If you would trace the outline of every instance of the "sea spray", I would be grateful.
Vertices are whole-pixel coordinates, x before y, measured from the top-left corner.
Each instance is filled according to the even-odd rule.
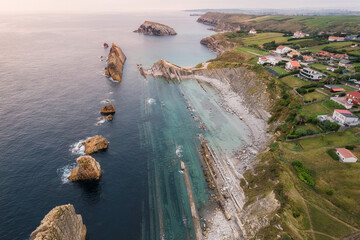
[[[76,168],[77,164],[76,163],[73,163],[69,164],[65,166],[58,169],[57,168],[57,172],[60,177],[62,183],[65,184],[70,182],[70,180],[68,179],[70,175],[72,170],[75,168]]]

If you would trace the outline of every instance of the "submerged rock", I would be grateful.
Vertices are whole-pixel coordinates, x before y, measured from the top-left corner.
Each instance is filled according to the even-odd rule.
[[[104,43],[103,45],[106,50],[109,46],[107,43]]]
[[[149,21],[145,21],[138,29],[133,32],[142,33],[146,35],[164,36],[177,35],[177,34],[173,28],[169,27],[169,26],[154,22]]]
[[[78,167],[72,170],[69,179],[71,181],[92,180],[99,180],[101,176],[101,169],[100,165],[93,157],[89,156],[82,156],[76,159],[76,161],[78,165]]]
[[[91,154],[100,151],[100,150],[104,150],[108,148],[108,140],[105,138],[100,136],[96,136],[94,137],[89,139],[83,143],[85,147],[85,154]]]
[[[115,112],[115,106],[114,108],[113,104],[109,104],[111,105],[107,105],[102,108],[101,107],[100,113],[106,115],[110,114],[114,114]]]
[[[111,121],[113,120],[113,115],[109,114],[109,115],[105,117],[101,117],[100,120],[104,120]]]
[[[126,57],[121,48],[117,46],[113,43],[108,56],[107,66],[105,69],[105,74],[110,77],[114,80],[121,82],[122,81],[122,77],[124,64],[126,60]]]
[[[47,214],[41,222],[39,227],[31,233],[30,238],[32,240],[43,240],[47,239],[68,240],[85,240],[87,231],[86,227],[83,223],[81,215],[76,214],[75,210],[73,205],[69,204],[55,207]]]

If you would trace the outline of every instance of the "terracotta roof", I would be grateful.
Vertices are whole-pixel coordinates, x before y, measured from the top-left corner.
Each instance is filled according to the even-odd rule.
[[[300,67],[300,65],[298,61],[290,61],[290,63],[292,66],[293,67]]]
[[[360,93],[355,91],[351,92],[348,92],[346,93],[355,97],[360,98]]]
[[[276,48],[278,49],[284,49],[286,47],[282,45],[281,45]]]
[[[337,92],[342,92],[346,90],[342,88],[341,88],[331,88],[332,91]]]
[[[337,152],[343,156],[345,158],[349,158],[353,157],[357,159],[357,158],[352,152],[345,148],[336,148]]]
[[[308,59],[312,59],[312,56],[303,56],[303,58]]]
[[[340,112],[338,113],[352,114],[350,111],[346,110],[335,109],[335,111]]]

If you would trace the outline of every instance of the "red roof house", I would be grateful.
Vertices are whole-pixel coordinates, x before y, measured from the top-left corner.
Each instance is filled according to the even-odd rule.
[[[353,92],[347,92],[345,97],[347,101],[351,101],[354,104],[359,104],[360,100],[360,93],[355,91]]]
[[[339,157],[341,162],[350,163],[356,163],[358,158],[349,150],[345,148],[337,148],[336,151],[336,153]]]

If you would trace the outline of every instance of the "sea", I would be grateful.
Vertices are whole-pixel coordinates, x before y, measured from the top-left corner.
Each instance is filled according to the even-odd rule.
[[[87,228],[87,240],[104,239],[194,239],[195,235],[183,173],[180,168],[180,162],[184,161],[188,170],[197,210],[201,213],[211,205],[211,195],[202,168],[200,137],[204,137],[219,155],[229,156],[238,148],[244,145],[244,139],[249,133],[242,121],[223,108],[220,94],[208,84],[189,79],[181,83],[160,78],[144,77],[138,72],[138,64],[149,67],[161,58],[181,66],[194,66],[217,56],[200,43],[201,38],[215,34],[186,12],[141,12],[135,13],[102,14],[0,15],[0,240],[27,240],[47,213],[56,206],[69,203],[73,204],[77,213],[81,215]],[[66,179],[76,164],[76,158],[84,154],[80,142],[97,134],[109,140],[109,149],[91,155],[101,164],[102,176],[98,182],[70,182]],[[127,57],[122,83],[115,82],[103,75],[109,49],[104,49],[103,43],[114,43],[121,47]],[[159,22],[173,27],[179,35],[166,37],[145,36],[134,32],[146,20]],[[99,109],[110,102],[117,109],[112,122],[100,120]]]

